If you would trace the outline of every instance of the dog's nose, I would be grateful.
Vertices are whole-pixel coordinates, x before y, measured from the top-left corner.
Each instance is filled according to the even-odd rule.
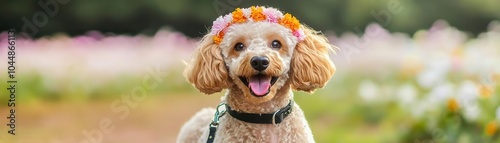
[[[267,57],[259,56],[261,57],[258,56],[254,57],[253,57],[250,62],[252,67],[256,70],[261,71],[265,70],[269,65],[269,59]]]

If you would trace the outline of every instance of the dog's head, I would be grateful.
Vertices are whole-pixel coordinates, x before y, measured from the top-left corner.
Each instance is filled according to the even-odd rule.
[[[189,63],[185,73],[188,80],[203,93],[210,94],[229,88],[236,88],[241,90],[247,100],[258,103],[268,101],[273,98],[278,90],[285,86],[289,86],[295,90],[310,92],[325,85],[335,72],[335,67],[329,57],[329,51],[333,50],[325,37],[319,33],[299,23],[294,17],[288,14],[285,15],[273,8],[257,7],[253,7],[246,9],[238,9],[234,12],[216,20],[212,28],[212,32],[204,36],[196,50],[193,58]]]

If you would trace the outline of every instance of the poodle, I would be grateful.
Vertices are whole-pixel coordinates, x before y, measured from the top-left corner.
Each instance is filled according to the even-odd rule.
[[[207,108],[198,112],[187,122],[183,125],[176,141],[181,143],[202,142],[274,142],[286,143],[297,142],[301,143],[310,142],[315,142],[311,131],[301,108],[293,102],[293,94],[292,90],[312,93],[315,89],[323,87],[330,79],[336,71],[335,66],[329,57],[329,53],[333,51],[334,46],[330,45],[327,39],[320,33],[299,23],[295,17],[289,14],[284,14],[273,7],[253,6],[249,8],[237,9],[231,13],[220,17],[214,21],[210,32],[203,37],[188,64],[184,74],[189,82],[201,92],[211,94],[227,89],[226,94],[222,97],[220,106],[216,108]]]

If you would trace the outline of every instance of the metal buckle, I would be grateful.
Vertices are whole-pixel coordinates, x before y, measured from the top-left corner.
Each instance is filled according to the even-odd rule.
[[[272,120],[272,124],[277,126],[275,119],[276,119],[276,114],[281,110],[277,110],[277,111],[273,113]]]
[[[275,121],[277,113],[281,111],[281,109],[273,113],[272,120],[272,124],[277,126],[276,121]],[[293,103],[294,104],[293,100],[290,100],[289,106],[290,104],[292,107],[291,106],[289,110],[288,108],[288,111],[285,112],[286,115],[290,114],[293,108]],[[280,114],[280,117],[283,122],[284,119],[283,114]]]
[[[226,104],[224,103],[220,103],[217,107],[215,112],[214,117],[212,121],[209,126],[209,133],[207,141],[207,143],[212,143],[215,137],[216,131],[219,124],[219,119],[225,114],[226,110]],[[219,108],[224,107],[222,110]]]
[[[225,114],[226,110],[226,105],[225,103],[221,103],[217,106],[216,111],[214,117],[214,119],[213,119],[211,124],[209,125],[212,127],[217,127],[219,123],[219,118],[223,116]],[[223,107],[223,108],[221,111],[220,108]]]

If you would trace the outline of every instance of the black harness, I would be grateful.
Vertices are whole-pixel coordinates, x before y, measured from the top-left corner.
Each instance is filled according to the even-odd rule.
[[[279,124],[284,121],[284,120],[292,111],[292,107],[294,103],[291,99],[289,103],[287,106],[286,106],[272,113],[266,114],[260,114],[248,113],[240,112],[230,109],[232,108],[224,103],[219,104],[214,115],[214,118],[209,126],[209,134],[208,138],[207,143],[212,143],[214,140],[218,125],[219,125],[219,118],[221,117],[227,112],[233,117],[239,120],[250,123],[263,124]],[[219,110],[221,106],[225,106],[226,110]]]

